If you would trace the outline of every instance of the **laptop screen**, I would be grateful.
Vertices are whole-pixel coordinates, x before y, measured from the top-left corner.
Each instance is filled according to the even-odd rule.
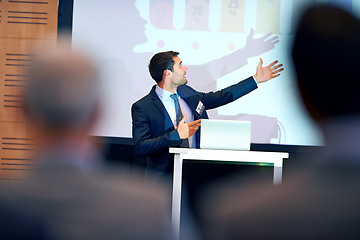
[[[249,121],[223,120],[206,119],[201,120],[200,139],[200,148],[205,149],[211,149],[234,150],[250,150],[251,134],[251,122]]]

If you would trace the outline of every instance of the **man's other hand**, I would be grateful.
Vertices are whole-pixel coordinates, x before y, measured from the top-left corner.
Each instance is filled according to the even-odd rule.
[[[185,114],[184,116],[178,125],[177,130],[179,134],[181,139],[185,139],[190,137],[193,136],[201,125],[201,119],[199,119],[189,123],[185,123],[186,118]]]

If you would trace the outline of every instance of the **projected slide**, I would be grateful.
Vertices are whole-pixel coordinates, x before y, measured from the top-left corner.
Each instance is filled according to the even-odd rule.
[[[297,15],[304,5],[311,2],[333,2],[342,5],[350,11],[359,11],[359,1],[345,0],[318,1],[314,0],[136,0],[119,1],[115,0],[75,0],[72,39],[74,47],[84,49],[89,52],[99,66],[104,82],[102,104],[102,119],[93,134],[100,136],[131,137],[131,104],[147,94],[155,83],[149,75],[147,67],[149,60],[156,52],[172,50],[180,52],[179,57],[188,68],[187,73],[188,84],[199,91],[215,91],[254,75],[260,58],[264,59],[264,66],[277,59],[284,64],[285,70],[280,77],[259,85],[257,90],[228,105],[209,111],[210,118],[248,120],[252,121],[252,142],[297,145],[322,145],[322,139],[317,128],[307,115],[301,103],[293,80],[294,74],[289,55]]]

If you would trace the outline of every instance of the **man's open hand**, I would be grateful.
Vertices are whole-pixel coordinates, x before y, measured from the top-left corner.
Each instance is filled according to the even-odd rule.
[[[201,119],[199,119],[195,121],[187,123],[185,123],[186,118],[185,114],[184,116],[178,125],[177,130],[179,134],[181,139],[185,139],[190,137],[193,136],[201,125]]]
[[[268,66],[264,67],[262,66],[263,62],[263,61],[260,57],[260,61],[257,67],[256,73],[254,76],[255,80],[259,83],[265,82],[273,78],[280,76],[280,72],[284,71],[283,64],[278,64],[278,62],[277,60],[269,64]]]

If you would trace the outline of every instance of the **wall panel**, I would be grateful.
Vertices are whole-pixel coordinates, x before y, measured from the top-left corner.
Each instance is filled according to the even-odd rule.
[[[26,68],[38,50],[51,49],[56,48],[57,36],[58,0],[0,0],[0,105],[0,139],[1,143],[0,156],[0,182],[11,181],[24,178],[36,163],[33,159],[36,146],[31,131],[31,127],[27,123],[22,110],[21,95],[23,89],[26,84]]]

